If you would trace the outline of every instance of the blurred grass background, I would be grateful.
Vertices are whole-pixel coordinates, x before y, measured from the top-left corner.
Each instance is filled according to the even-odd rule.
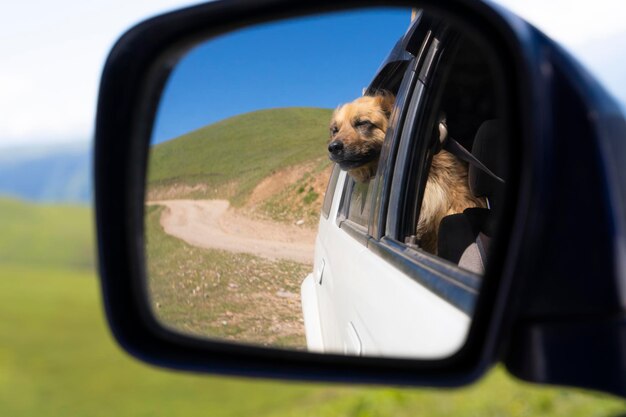
[[[0,225],[3,230],[0,249],[0,416],[267,416],[276,417],[299,416],[435,416],[618,416],[626,413],[626,402],[607,395],[571,389],[537,387],[511,379],[501,368],[497,368],[475,385],[460,390],[406,389],[267,381],[199,375],[156,369],[131,358],[115,344],[105,324],[97,279],[93,266],[93,235],[90,209],[82,207],[34,205],[15,200],[0,199]]]

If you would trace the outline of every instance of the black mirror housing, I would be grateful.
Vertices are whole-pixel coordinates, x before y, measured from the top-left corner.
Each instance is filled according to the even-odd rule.
[[[390,6],[384,2],[366,1],[345,2],[276,0],[255,2],[223,1],[192,7],[147,20],[126,33],[113,48],[102,74],[96,123],[95,174],[99,264],[105,307],[110,326],[120,345],[137,358],[159,366],[193,371],[276,378],[430,386],[459,386],[473,381],[501,359],[513,374],[530,381],[580,386],[626,395],[623,327],[626,304],[621,288],[626,256],[626,169],[626,124],[618,106],[574,61],[538,31],[517,17],[483,3],[458,0],[424,1],[417,5],[438,18],[444,18],[486,40],[504,68],[514,116],[510,122],[516,159],[508,193],[499,245],[487,272],[467,343],[456,355],[440,360],[416,360],[363,358],[295,352],[201,340],[168,331],[156,321],[146,305],[143,214],[148,143],[161,89],[175,63],[196,41],[257,23],[289,17],[361,7]],[[415,7],[412,2],[398,1],[393,5]]]

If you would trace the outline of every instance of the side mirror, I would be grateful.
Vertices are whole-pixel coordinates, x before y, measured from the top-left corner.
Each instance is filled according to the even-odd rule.
[[[624,120],[615,103],[551,42],[519,18],[485,4],[450,0],[439,2],[376,4],[277,1],[270,4],[209,3],[150,19],[127,32],[112,49],[102,77],[96,128],[96,207],[101,277],[108,320],[119,343],[137,357],[150,363],[179,369],[255,376],[454,387],[474,380],[500,359],[513,373],[531,381],[577,385],[624,394],[624,387],[610,378],[623,370],[621,321],[613,318],[624,310],[619,294],[624,233],[622,205],[626,192],[626,177],[613,168],[624,162]],[[566,346],[581,373],[573,374],[560,352]],[[604,356],[598,340],[616,347]],[[594,242],[573,260],[581,242]],[[585,357],[591,348],[598,356]]]

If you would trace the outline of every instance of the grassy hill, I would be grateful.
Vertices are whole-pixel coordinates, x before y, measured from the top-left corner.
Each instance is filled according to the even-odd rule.
[[[0,264],[35,265],[42,265],[66,268],[76,268],[91,270],[94,266],[94,243],[92,211],[88,207],[59,205],[37,205],[14,199],[0,198],[0,229],[2,233],[0,240]]]
[[[328,135],[328,125],[332,111],[328,109],[310,108],[280,108],[253,112],[233,117],[202,128],[167,142],[152,147],[148,176],[148,188],[151,193],[157,194],[169,191],[168,198],[190,197],[195,198],[229,198],[233,204],[240,205],[259,182],[273,173],[287,167],[317,160],[326,160],[325,145]]]

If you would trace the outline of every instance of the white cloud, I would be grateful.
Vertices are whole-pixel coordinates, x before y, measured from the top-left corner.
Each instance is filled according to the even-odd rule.
[[[502,5],[542,30],[556,40],[567,45],[578,45],[606,38],[625,31],[626,3],[622,0],[595,0],[591,1],[583,0],[493,0],[494,2]]]
[[[618,0],[494,0],[494,2],[502,5],[534,25],[564,47],[592,73],[622,104],[626,103],[626,73],[625,69],[626,59],[626,2]]]
[[[8,2],[0,16],[0,75],[0,146],[39,142],[85,140],[91,137],[95,110],[98,84],[101,70],[108,51],[123,31],[146,17],[198,2],[186,0],[113,0],[75,1],[67,0],[49,1]]]
[[[94,0],[89,1],[69,0],[33,0],[7,2],[0,14],[0,84],[0,146],[39,142],[87,140],[92,134],[99,77],[108,50],[123,31],[146,17],[198,2],[187,0]],[[592,2],[573,0],[500,0],[502,4],[533,23],[570,50],[626,103],[626,86],[621,65],[626,61],[626,26],[626,3],[621,0],[596,0]]]

